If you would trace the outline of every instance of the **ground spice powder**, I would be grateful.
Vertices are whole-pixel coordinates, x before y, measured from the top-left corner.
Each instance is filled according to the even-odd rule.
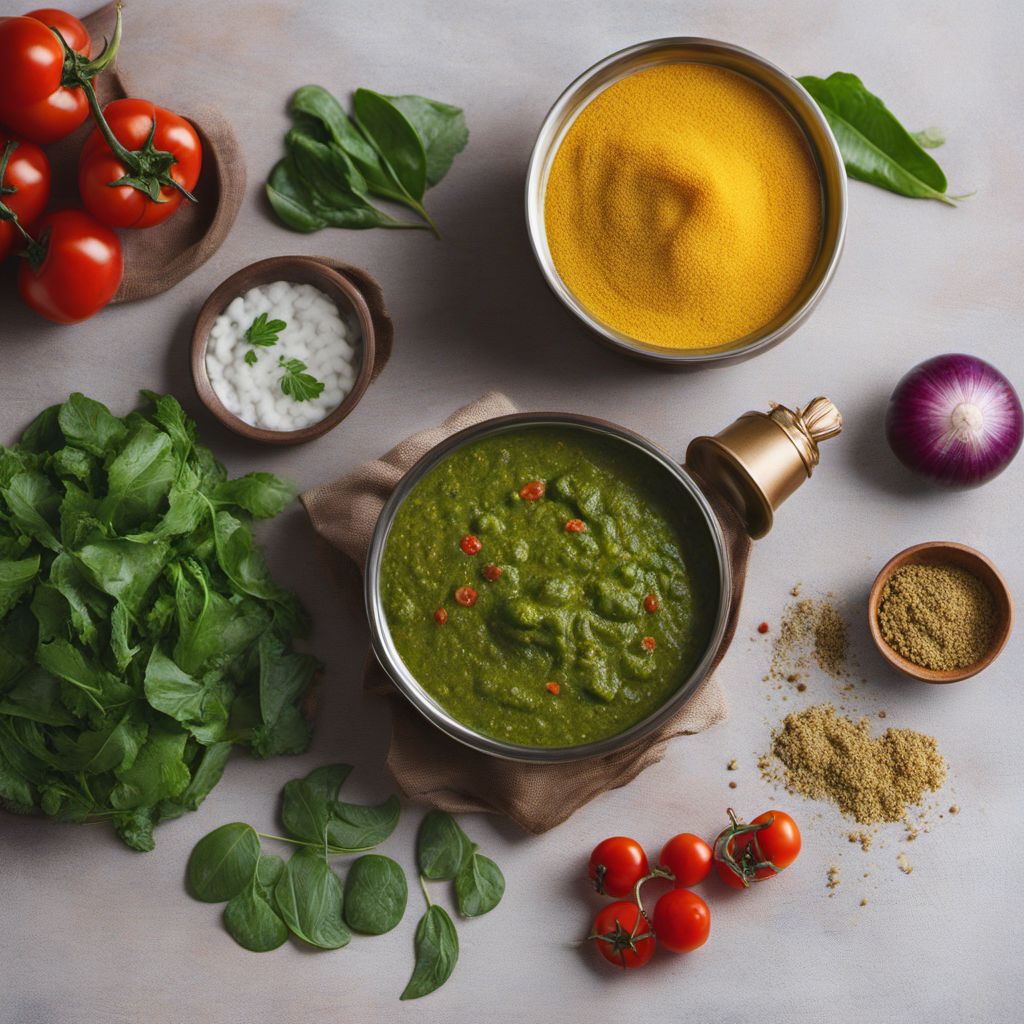
[[[996,614],[994,599],[986,586],[973,574],[958,566],[906,565],[896,570],[885,584],[879,603],[879,624],[885,642],[903,657],[917,665],[938,671],[963,669],[978,662],[990,648],[995,628]]]
[[[774,644],[771,666],[771,677],[796,683],[800,677],[800,671],[808,668],[812,660],[829,675],[837,678],[845,675],[849,648],[849,640],[847,624],[836,607],[830,601],[805,598],[791,603],[784,612]]]
[[[680,349],[706,348],[740,339],[784,314],[814,264],[821,233],[821,184],[811,151],[797,123],[771,94],[748,78],[726,69],[697,63],[676,63],[641,70],[608,87],[587,105],[572,124],[552,163],[545,194],[545,229],[554,264],[566,286],[592,315],[623,334],[658,346]]]
[[[862,824],[902,821],[912,806],[919,804],[926,791],[935,791],[944,783],[948,769],[934,738],[908,729],[889,728],[879,739],[872,738],[866,718],[856,722],[838,714],[832,704],[821,704],[788,715],[772,737],[771,753],[761,758],[758,765],[766,779],[776,778],[774,760],[782,765],[782,781],[788,790],[810,798],[831,800],[844,813]]]

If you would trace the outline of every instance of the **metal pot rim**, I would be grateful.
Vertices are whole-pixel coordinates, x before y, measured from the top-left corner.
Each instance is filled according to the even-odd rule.
[[[536,763],[558,764],[608,754],[644,739],[661,726],[689,700],[707,676],[726,631],[732,594],[731,566],[720,523],[706,496],[683,466],[644,436],[608,421],[576,414],[543,412],[514,414],[493,418],[461,430],[432,447],[403,476],[382,509],[369,545],[364,576],[364,594],[372,647],[377,660],[397,688],[425,718],[451,738],[477,751],[504,759]],[[476,731],[454,717],[417,683],[397,652],[386,623],[380,592],[380,573],[382,557],[396,512],[419,481],[454,450],[482,437],[526,427],[546,426],[574,427],[625,442],[662,466],[703,514],[719,566],[719,609],[704,654],[691,673],[657,711],[624,731],[593,742],[567,747],[527,746],[509,743]]]
[[[798,80],[762,56],[736,45],[706,37],[680,36],[648,40],[619,50],[597,62],[574,79],[558,97],[543,120],[528,165],[525,188],[526,222],[531,248],[545,282],[567,310],[607,346],[632,357],[669,368],[730,364],[750,358],[779,344],[807,320],[831,282],[843,251],[847,217],[847,181],[842,156],[825,116]],[[548,170],[564,135],[578,114],[598,90],[646,66],[644,59],[668,50],[694,51],[693,61],[731,66],[731,62],[741,62],[763,74],[769,81],[747,74],[761,86],[769,90],[797,122],[814,156],[821,180],[823,211],[821,251],[806,281],[816,282],[783,320],[755,331],[745,339],[736,339],[708,349],[667,349],[634,340],[594,317],[563,282],[549,253],[544,225],[544,204]],[[627,68],[625,73],[613,78],[618,68]]]

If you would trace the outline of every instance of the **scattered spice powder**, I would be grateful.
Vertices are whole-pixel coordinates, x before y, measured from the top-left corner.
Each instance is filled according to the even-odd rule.
[[[860,906],[863,907],[867,905],[868,905],[868,899],[865,897],[860,900]]]
[[[736,789],[738,784],[734,781],[730,781],[728,785],[730,789]]]
[[[734,771],[738,769],[738,763],[736,759],[732,759],[727,765],[727,770]]]
[[[785,611],[775,640],[770,672],[772,678],[794,683],[800,678],[801,670],[807,669],[813,660],[826,673],[837,678],[845,675],[849,644],[847,624],[835,606],[829,601],[804,598],[790,604]]]
[[[886,643],[903,657],[917,665],[937,671],[962,669],[979,662],[991,646],[996,624],[996,606],[990,590],[976,576],[959,566],[945,565],[905,565],[894,572],[883,588],[878,611],[879,626]]]
[[[867,852],[871,847],[873,840],[873,834],[865,831],[859,832],[849,832],[847,835],[848,841],[852,843],[858,843],[863,851]]]
[[[913,867],[903,852],[900,852],[897,856],[896,860],[899,867],[902,872],[908,875],[912,873]]]
[[[960,812],[960,807],[955,804],[949,807],[949,813],[954,816]]]
[[[831,704],[821,704],[790,713],[773,734],[771,752],[758,761],[763,776],[770,780],[775,778],[772,756],[783,765],[782,781],[789,791],[814,799],[828,799],[861,824],[905,820],[911,806],[919,804],[925,792],[937,790],[944,783],[948,769],[934,738],[908,729],[889,728],[879,739],[872,739],[866,717],[857,722],[838,714]]]
[[[831,890],[835,890],[839,885],[841,880],[840,875],[840,868],[836,865],[833,864],[828,868],[826,886]]]

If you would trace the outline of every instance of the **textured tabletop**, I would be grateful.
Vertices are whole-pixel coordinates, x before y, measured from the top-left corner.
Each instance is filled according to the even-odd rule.
[[[881,416],[892,385],[917,360],[952,349],[978,353],[1023,385],[1021,124],[1024,8],[1011,0],[952,3],[816,0],[621,3],[617,0],[399,2],[131,0],[122,55],[137,91],[176,110],[213,102],[232,122],[243,146],[251,185],[240,216],[222,251],[190,278],[154,300],[114,308],[75,328],[50,327],[21,307],[8,276],[0,285],[0,439],[8,443],[38,410],[80,389],[125,414],[143,387],[177,394],[230,470],[273,469],[307,487],[343,472],[489,389],[500,388],[524,409],[565,409],[614,419],[681,455],[688,440],[772,399],[799,404],[822,392],[840,406],[848,427],[754,551],[739,634],[721,669],[731,717],[707,733],[673,742],[663,762],[538,839],[484,816],[463,823],[507,874],[508,894],[496,913],[460,927],[462,954],[454,977],[440,992],[414,1004],[397,1001],[410,972],[418,893],[397,932],[324,954],[289,945],[263,957],[241,951],[220,928],[217,908],[192,901],[183,890],[183,868],[195,840],[219,824],[240,819],[271,831],[282,782],[330,760],[352,761],[351,799],[386,795],[387,715],[358,689],[368,635],[358,596],[329,582],[298,506],[263,531],[274,573],[299,592],[315,616],[314,649],[328,667],[314,746],[305,757],[256,762],[238,755],[202,810],[160,827],[154,853],[132,854],[106,829],[0,816],[0,1023],[5,1024],[153,1024],[411,1020],[426,1022],[627,1020],[728,1022],[995,1021],[1019,1017],[1016,953],[1024,939],[1024,900],[1011,875],[1024,838],[1019,740],[1024,711],[1019,634],[993,669],[969,683],[935,688],[897,678],[870,646],[863,608],[875,572],[898,549],[929,538],[962,541],[985,550],[1024,595],[1019,503],[1024,497],[1024,458],[994,483],[973,492],[937,493],[906,477],[885,448]],[[774,351],[740,365],[673,376],[620,358],[595,344],[544,287],[524,232],[522,182],[534,135],[549,105],[569,80],[599,58],[636,41],[675,34],[712,36],[751,48],[795,74],[855,71],[913,129],[938,124],[949,140],[939,154],[953,191],[978,193],[956,210],[851,183],[847,247],[834,282],[809,323]],[[381,281],[397,328],[393,361],[340,430],[301,449],[270,451],[225,433],[197,403],[186,364],[191,325],[204,297],[226,276],[254,258],[297,252],[331,256],[363,266]],[[280,152],[289,92],[311,81],[342,95],[355,86],[428,95],[466,107],[471,143],[430,200],[445,237],[439,244],[424,233],[332,231],[296,236],[269,219],[259,186]],[[576,946],[597,904],[580,878],[589,848],[606,834],[631,833],[653,850],[679,830],[714,835],[729,804],[750,815],[781,805],[803,824],[804,853],[785,877],[740,896],[706,884],[713,917],[711,942],[699,953],[621,977]],[[962,808],[908,845],[898,825],[882,830],[868,853],[846,841],[847,824],[832,807],[789,796],[760,779],[755,763],[786,710],[844,697],[850,709],[935,735],[951,769],[938,806]],[[771,652],[756,623],[777,621],[797,581],[811,597],[831,592],[852,623],[857,688],[852,698],[821,674],[787,700],[762,682]],[[413,840],[422,809],[410,806],[384,851],[413,871]],[[841,885],[825,888],[830,865],[841,867]],[[18,14],[24,4],[0,0],[0,14]],[[896,864],[902,850],[914,867],[908,876]]]

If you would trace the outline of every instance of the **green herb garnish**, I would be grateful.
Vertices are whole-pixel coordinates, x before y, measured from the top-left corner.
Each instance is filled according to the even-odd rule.
[[[244,359],[245,363],[250,366],[255,366],[258,361],[258,355],[254,350],[250,350],[245,353]]]
[[[260,313],[244,334],[244,339],[251,345],[261,347],[271,347],[276,345],[280,334],[287,326],[286,322],[279,319],[269,320],[267,313]]]
[[[822,110],[838,143],[849,176],[908,197],[933,199],[952,206],[965,196],[947,196],[947,180],[939,165],[922,147],[934,148],[944,142],[940,132],[932,128],[914,135],[906,130],[878,97],[869,92],[857,76],[849,73],[837,72],[824,79],[809,75],[798,79]]]
[[[234,745],[246,746],[259,757],[304,751],[311,733],[299,706],[318,667],[315,658],[292,651],[292,640],[305,629],[305,616],[296,599],[275,584],[253,539],[251,521],[278,515],[294,498],[294,487],[267,472],[232,479],[198,438],[196,428],[173,397],[144,392],[145,406],[122,420],[80,393],[41,413],[12,448],[0,448],[0,804],[69,821],[109,820],[126,844],[138,850],[152,850],[154,825],[197,808],[216,785]],[[209,899],[234,886],[232,878],[213,877],[197,886]],[[253,848],[251,838],[242,837],[240,851]]]
[[[359,229],[376,227],[432,230],[439,237],[438,230],[423,204],[424,192],[442,179],[469,139],[462,109],[418,96],[387,96],[362,88],[353,93],[353,121],[329,92],[318,86],[306,86],[295,92],[290,107],[294,123],[286,138],[286,157],[274,167],[267,185],[268,200],[282,222],[296,231],[311,232],[329,226]],[[373,203],[370,196],[403,205],[417,214],[422,222],[396,219]]]
[[[281,388],[284,394],[292,398],[297,402],[302,402],[318,398],[324,390],[325,384],[306,372],[308,366],[300,360],[295,358],[287,359],[283,356],[279,356],[278,366],[285,371],[280,380]]]

